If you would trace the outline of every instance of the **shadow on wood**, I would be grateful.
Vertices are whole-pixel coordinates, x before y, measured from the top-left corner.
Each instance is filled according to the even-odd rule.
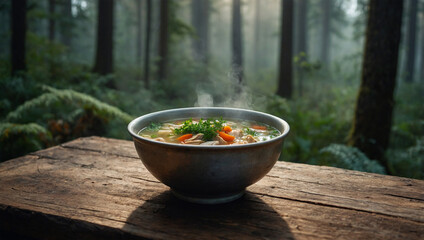
[[[202,205],[185,202],[178,199],[168,190],[148,200],[142,205],[132,212],[123,228],[124,232],[131,232],[135,235],[140,235],[155,238],[170,238],[168,237],[195,239],[207,239],[211,238],[222,239],[231,239],[236,236],[240,239],[256,239],[260,238],[271,239],[294,239],[286,221],[272,208],[252,193],[247,192],[242,198],[230,203],[215,205]],[[150,233],[146,233],[146,229],[142,229],[136,226],[142,226],[148,221]]]

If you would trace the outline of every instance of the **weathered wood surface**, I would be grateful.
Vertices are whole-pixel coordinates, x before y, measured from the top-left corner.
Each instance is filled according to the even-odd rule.
[[[185,203],[173,197],[168,188],[152,177],[139,160],[132,142],[96,137],[78,139],[63,145],[40,151],[0,164],[0,232],[0,236],[28,236],[32,239],[260,239],[424,239],[424,181],[352,171],[334,168],[279,162],[265,178],[248,188],[247,194],[243,198],[231,203],[213,206],[208,206]]]

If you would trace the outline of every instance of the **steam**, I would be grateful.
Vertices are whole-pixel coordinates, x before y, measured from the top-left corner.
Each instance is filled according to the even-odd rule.
[[[211,107],[215,106],[220,107],[230,107],[248,109],[257,109],[257,102],[255,105],[254,100],[255,100],[254,95],[246,83],[239,84],[239,77],[242,71],[235,68],[231,68],[233,69],[226,74],[213,73],[209,74],[209,81],[203,82],[196,87],[197,100],[194,105],[196,107]]]
[[[200,89],[201,90],[197,90],[197,100],[195,104],[193,105],[196,107],[213,107],[213,98],[211,94],[207,93]]]

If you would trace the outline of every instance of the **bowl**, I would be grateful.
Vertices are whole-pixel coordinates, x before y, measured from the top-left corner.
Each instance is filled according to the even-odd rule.
[[[137,153],[147,170],[162,183],[170,187],[173,194],[180,199],[191,202],[205,204],[213,204],[229,202],[239,198],[244,194],[246,187],[255,183],[265,176],[272,168],[278,159],[282,150],[283,142],[289,131],[289,124],[282,119],[272,115],[256,111],[235,108],[213,107],[195,107],[166,110],[147,114],[135,119],[129,123],[128,130],[133,139]],[[178,119],[201,118],[215,118],[221,116],[225,119],[237,119],[258,121],[274,127],[279,130],[282,134],[268,141],[252,143],[241,145],[186,145],[161,142],[141,137],[137,133],[152,122],[161,122]]]

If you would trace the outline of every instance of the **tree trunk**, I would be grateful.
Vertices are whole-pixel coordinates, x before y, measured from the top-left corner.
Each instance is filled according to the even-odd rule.
[[[103,75],[111,74],[113,71],[113,36],[114,8],[114,0],[98,0],[98,11],[97,34],[97,43],[95,63],[94,65],[93,72]],[[108,82],[108,87],[115,88],[113,82]]]
[[[13,0],[11,6],[11,33],[12,31],[11,40],[11,70],[12,76],[17,76],[22,71],[26,71],[26,63],[25,59],[26,53],[26,35],[27,25],[26,21],[27,5],[27,0]]]
[[[422,14],[421,17],[421,30],[420,28],[421,34],[421,67],[419,68],[420,70],[420,78],[419,78],[422,84],[424,83],[424,14]],[[423,5],[424,7],[424,4]]]
[[[292,98],[292,62],[293,57],[292,55],[293,49],[292,44],[293,40],[293,0],[281,0],[281,15],[280,42],[280,53],[279,66],[278,87],[277,94],[282,97],[287,98]]]
[[[243,59],[242,50],[243,52],[242,45],[242,36],[241,13],[241,4],[240,0],[233,0],[232,3],[232,50],[233,54],[232,65],[233,71],[235,75],[237,78],[238,84],[242,84],[243,74]]]
[[[136,28],[137,26],[136,35],[136,60],[137,66],[140,66],[141,65],[142,53],[142,22],[141,13],[142,9],[141,2],[143,0],[135,0],[136,2],[136,11],[137,21]]]
[[[72,41],[72,0],[63,0],[62,12],[64,19],[63,21],[62,21],[60,34],[61,42],[68,47],[71,47]]]
[[[323,15],[322,36],[321,59],[323,63],[324,67],[324,68],[328,69],[330,62],[330,55],[331,37],[331,28],[332,0],[322,0],[322,13]]]
[[[401,31],[403,1],[393,0],[370,0],[369,5],[369,13],[366,34],[365,48],[363,62],[361,84],[356,104],[353,124],[348,141],[349,145],[357,147],[362,151],[371,159],[378,160],[388,171],[387,161],[385,160],[384,153],[388,146],[392,120],[392,113],[394,105],[393,93],[395,88],[399,46]]]
[[[418,1],[416,0],[412,0],[408,1],[409,4],[408,15],[407,41],[406,39],[407,46],[406,67],[406,73],[405,82],[411,83],[414,79],[415,54],[416,36],[417,9]]]
[[[307,60],[307,15],[308,9],[307,0],[299,0],[297,1],[298,5],[298,29],[297,44],[297,48],[296,55],[298,55],[301,59],[301,61],[306,60]],[[299,96],[302,96],[303,86],[303,82],[304,74],[303,70],[301,66],[297,66],[298,84],[298,88]]]
[[[191,11],[192,15],[192,24],[195,30],[197,36],[193,40],[192,42],[194,59],[204,62],[206,64],[208,61],[208,53],[209,49],[208,45],[209,37],[209,14],[210,5],[209,0],[192,0],[192,7]]]
[[[147,0],[146,13],[146,27],[145,46],[145,52],[144,71],[144,85],[146,89],[149,89],[150,85],[149,79],[150,65],[150,37],[152,17],[151,13],[152,11],[152,0]]]
[[[48,27],[49,31],[49,39],[50,41],[54,41],[55,37],[55,11],[56,1],[54,0],[48,0],[49,16],[49,23]]]
[[[257,72],[259,69],[260,58],[262,57],[262,54],[260,50],[260,35],[261,37],[260,24],[261,17],[260,12],[260,0],[256,0],[255,3],[255,20],[254,39],[254,68]]]
[[[158,77],[159,81],[163,81],[166,77],[167,73],[168,51],[168,46],[169,34],[168,29],[169,9],[169,5],[168,0],[160,0],[160,16],[159,39],[159,50],[158,73]]]

